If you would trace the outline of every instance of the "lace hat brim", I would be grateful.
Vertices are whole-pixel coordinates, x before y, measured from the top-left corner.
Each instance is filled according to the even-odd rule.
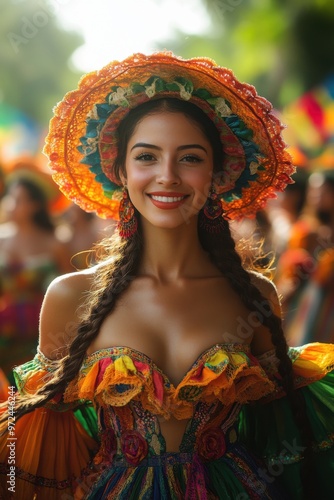
[[[80,80],[78,89],[66,94],[64,98],[55,108],[44,150],[48,157],[54,180],[58,183],[62,192],[84,210],[96,212],[101,218],[112,218],[117,220],[122,188],[114,176],[113,167],[117,152],[117,129],[120,122],[133,107],[152,99],[171,97],[192,102],[203,110],[212,119],[219,131],[225,158],[219,172],[214,178],[215,188],[223,206],[225,217],[236,220],[252,216],[265,205],[267,200],[276,196],[275,192],[282,191],[291,180],[294,168],[281,135],[283,126],[273,112],[271,104],[257,93],[254,87],[238,81],[231,70],[219,66],[208,58],[181,59],[170,52],[159,52],[151,55],[135,54],[121,62],[113,61],[99,71],[87,74]]]

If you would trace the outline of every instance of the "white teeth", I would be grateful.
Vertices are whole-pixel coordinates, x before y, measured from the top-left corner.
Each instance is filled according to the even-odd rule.
[[[177,202],[183,200],[184,198],[184,196],[180,197],[176,197],[158,196],[153,195],[151,196],[153,200],[168,203]]]

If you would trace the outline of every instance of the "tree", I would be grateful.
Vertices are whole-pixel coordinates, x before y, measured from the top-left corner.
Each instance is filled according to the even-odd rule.
[[[202,0],[205,4],[212,21],[210,33],[200,36],[192,36],[179,32],[167,43],[171,50],[184,57],[206,56],[215,59],[217,63],[232,68],[238,78],[254,84],[259,92],[270,100],[278,107],[282,107],[316,85],[321,84],[326,77],[334,72],[334,3],[330,0]]]
[[[0,52],[0,100],[19,109],[45,127],[52,115],[52,109],[56,102],[60,100],[67,90],[76,86],[80,74],[70,67],[68,62],[73,51],[83,43],[82,37],[77,33],[65,31],[58,26],[56,16],[56,3],[45,0],[0,0],[1,6],[0,31],[1,35]]]

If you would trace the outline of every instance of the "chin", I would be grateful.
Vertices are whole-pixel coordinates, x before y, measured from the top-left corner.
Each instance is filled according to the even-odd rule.
[[[166,218],[163,220],[155,218],[152,218],[148,219],[142,218],[142,220],[146,221],[152,226],[161,229],[172,230],[176,230],[182,227],[188,227],[192,222],[192,224],[196,222],[197,225],[197,217],[194,215],[191,216],[186,218],[179,217],[178,219],[174,218],[174,220],[173,220]]]

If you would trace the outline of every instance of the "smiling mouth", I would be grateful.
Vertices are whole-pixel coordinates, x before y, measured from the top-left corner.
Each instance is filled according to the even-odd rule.
[[[175,209],[181,206],[189,196],[188,194],[174,193],[173,192],[169,193],[161,193],[153,193],[147,194],[151,201],[157,208],[165,210],[170,209]]]
[[[160,202],[166,203],[170,203],[179,202],[186,198],[186,194],[185,196],[164,196],[152,195],[148,195],[154,200]]]

